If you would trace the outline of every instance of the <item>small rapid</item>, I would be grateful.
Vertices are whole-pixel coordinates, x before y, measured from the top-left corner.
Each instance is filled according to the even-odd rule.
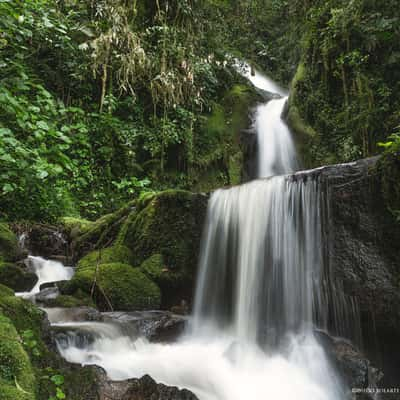
[[[40,292],[41,285],[45,283],[49,283],[66,280],[70,280],[73,276],[74,272],[73,268],[65,266],[60,262],[51,260],[47,260],[41,257],[32,256],[28,256],[25,262],[28,266],[37,275],[38,279],[34,287],[28,292],[22,292],[16,293],[17,296],[26,298],[30,298],[34,296]]]

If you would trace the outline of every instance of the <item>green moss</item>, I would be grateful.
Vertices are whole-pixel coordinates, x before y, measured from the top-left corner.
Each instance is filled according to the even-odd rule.
[[[4,223],[0,223],[0,256],[6,261],[15,261],[18,256],[18,242],[16,237],[14,233],[9,229],[8,225]]]
[[[21,339],[11,321],[7,318],[0,315],[0,399],[35,399],[36,387],[36,380],[33,367],[28,356],[21,343]]]
[[[94,251],[90,253],[85,256],[78,262],[78,266],[80,269],[87,268],[95,268],[97,264],[116,263],[133,264],[134,260],[133,255],[130,249],[125,246],[121,245],[116,245],[111,247],[99,250]]]
[[[161,254],[167,267],[172,270],[181,272],[192,271],[196,264],[197,253],[203,220],[207,204],[207,197],[182,190],[167,190],[156,195],[135,217],[127,230],[126,235],[123,239],[126,246],[132,249],[137,264],[141,264],[145,260],[154,254]]]
[[[21,333],[26,330],[32,330],[37,340],[41,335],[41,327],[45,313],[37,307],[28,301],[18,297],[15,297],[13,290],[0,284],[0,311],[6,316],[11,319],[18,332]]]
[[[0,283],[5,285],[11,288],[16,291],[30,291],[37,281],[37,277],[35,274],[27,272],[17,265],[10,263],[0,261]]]
[[[66,295],[60,295],[54,299],[47,300],[47,306],[52,307],[57,307],[68,308],[79,307],[83,306],[94,307],[94,304],[92,300],[88,295],[83,293],[82,291],[78,290],[77,293],[74,293],[74,296]]]
[[[121,263],[111,263],[109,264],[99,264],[96,277],[96,265],[86,265],[83,267],[79,267],[73,278],[69,283],[67,290],[74,293],[79,289],[86,293],[90,294],[95,281],[94,300],[99,308],[108,310],[110,309],[127,311],[132,310],[158,308],[160,303],[160,291],[156,284],[149,279],[138,269],[136,269],[129,265]]]
[[[74,258],[78,259],[89,252],[102,247],[108,246],[115,240],[123,222],[135,206],[135,201],[132,201],[114,213],[105,215],[89,225],[86,226],[87,230],[83,231],[77,237],[73,238],[72,247],[74,254]]]
[[[93,226],[94,223],[91,221],[74,217],[64,217],[60,220],[64,228],[67,233],[72,239],[78,237],[78,236],[88,232]]]

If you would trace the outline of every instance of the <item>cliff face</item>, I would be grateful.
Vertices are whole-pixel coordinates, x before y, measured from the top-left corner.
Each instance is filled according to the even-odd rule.
[[[388,385],[400,372],[400,347],[397,339],[400,331],[400,225],[389,211],[382,192],[382,181],[378,166],[379,158],[375,157],[351,163],[329,166],[299,173],[294,176],[301,177],[318,177],[321,183],[324,195],[323,225],[325,232],[325,252],[326,266],[343,289],[344,294],[353,298],[358,306],[360,313],[363,347],[370,359],[383,369]]]

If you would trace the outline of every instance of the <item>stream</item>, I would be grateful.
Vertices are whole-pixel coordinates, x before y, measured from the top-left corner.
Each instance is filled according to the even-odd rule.
[[[343,400],[346,390],[313,332],[318,324],[315,316],[324,314],[327,306],[322,291],[322,274],[320,197],[318,181],[297,179],[295,173],[300,168],[290,131],[281,117],[288,93],[256,70],[254,76],[246,65],[242,73],[258,88],[274,94],[273,99],[257,107],[254,118],[258,147],[257,180],[236,187],[216,190],[209,201],[201,248],[194,309],[184,332],[175,343],[152,343],[138,331],[126,329],[114,320],[92,321],[78,320],[66,309],[45,309],[54,328],[62,330],[63,334],[57,336],[58,351],[67,361],[84,365],[96,364],[104,368],[111,380],[123,380],[148,374],[158,382],[189,389],[201,400],[264,400],[269,398],[279,400]],[[28,257],[39,280],[30,292],[16,294],[34,300],[43,283],[72,279],[73,269],[57,262],[35,257]]]

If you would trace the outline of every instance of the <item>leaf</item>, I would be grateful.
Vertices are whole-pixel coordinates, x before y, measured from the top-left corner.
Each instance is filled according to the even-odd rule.
[[[42,170],[37,173],[37,177],[40,179],[44,179],[49,175],[47,171],[43,170]]]
[[[3,184],[2,192],[6,194],[14,191],[14,187],[11,184],[7,183],[4,186]]]
[[[64,382],[64,376],[59,374],[55,375],[54,375],[50,378],[53,383],[58,386],[61,386]]]
[[[43,130],[48,131],[50,129],[48,125],[45,121],[38,121],[36,125],[37,125],[38,128]]]
[[[66,397],[63,391],[59,388],[57,388],[56,391],[56,398],[62,400],[60,399],[65,399]]]

